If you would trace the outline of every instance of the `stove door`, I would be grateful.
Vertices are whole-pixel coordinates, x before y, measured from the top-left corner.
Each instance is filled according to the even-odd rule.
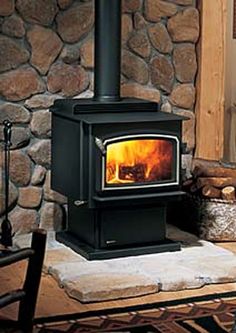
[[[168,186],[179,185],[179,141],[177,137],[169,135],[147,134],[129,135],[108,139],[100,143],[100,149],[102,150],[101,165],[101,191],[111,191],[143,189],[159,188]],[[96,145],[99,145],[98,140]]]

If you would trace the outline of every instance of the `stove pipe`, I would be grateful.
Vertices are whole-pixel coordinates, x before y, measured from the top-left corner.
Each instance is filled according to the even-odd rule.
[[[120,76],[121,54],[121,0],[95,0],[95,58],[94,99],[101,102],[110,101],[116,101],[120,100]]]

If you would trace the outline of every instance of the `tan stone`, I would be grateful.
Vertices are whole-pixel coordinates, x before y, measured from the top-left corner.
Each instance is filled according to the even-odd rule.
[[[51,266],[53,266],[65,262],[63,263],[73,262],[84,261],[85,259],[79,255],[69,248],[63,247],[64,248],[48,249],[50,250],[46,251],[46,255],[44,261],[44,271],[48,272],[50,270]]]
[[[134,32],[132,36],[129,38],[128,43],[129,46],[132,51],[138,55],[144,58],[146,58],[150,56],[151,50],[151,46],[148,38],[146,33],[143,31],[137,31],[139,32]]]
[[[164,101],[161,106],[161,111],[171,113],[172,111],[172,106],[171,105],[168,101]]]
[[[71,5],[73,1],[74,0],[58,0],[58,4],[61,9],[65,9]]]
[[[52,65],[48,74],[47,84],[48,86],[48,90],[53,93],[61,92],[65,96],[74,96],[82,92],[87,88],[89,84],[89,80],[88,73],[81,66],[77,65],[70,65],[62,63]]]
[[[77,42],[83,38],[92,28],[94,22],[94,18],[93,9],[91,4],[83,4],[77,3],[68,9],[59,13],[56,20],[57,22],[57,26],[58,32],[62,39],[66,42],[73,43]]]
[[[79,45],[75,44],[76,45],[65,45],[60,55],[60,57],[64,63],[71,64],[79,61],[80,59],[80,50]]]
[[[18,201],[18,205],[24,208],[37,208],[40,204],[42,197],[42,188],[37,187],[33,186],[31,186],[27,187],[19,188],[19,194]]]
[[[199,35],[199,14],[197,9],[195,8],[188,8],[180,12],[173,17],[172,17],[168,20],[167,27],[173,41],[176,42],[192,42],[196,43],[198,39]]]
[[[144,29],[146,26],[146,22],[143,16],[138,12],[137,11],[134,15],[134,25],[135,29],[139,30],[140,29]]]
[[[90,40],[85,41],[82,45],[80,49],[81,59],[81,65],[85,67],[86,68],[93,68],[94,66],[94,43],[93,39],[88,39]]]
[[[144,13],[147,20],[152,22],[156,22],[160,21],[161,18],[165,17],[169,17],[175,15],[177,12],[177,7],[176,5],[165,1],[159,0],[146,0],[145,2],[145,6]]]
[[[144,295],[150,294],[154,293],[158,291],[158,287],[155,282],[144,275],[114,274],[107,272],[107,274],[100,274],[98,273],[91,276],[85,274],[80,277],[79,281],[66,281],[65,290],[71,297],[78,299],[82,302],[86,302],[107,300],[125,298]]]
[[[168,58],[164,56],[160,55],[152,59],[151,64],[151,80],[153,85],[159,89],[161,89],[169,93],[170,93],[171,90],[173,85],[174,79],[174,69],[172,64]]]
[[[164,24],[160,23],[158,23],[154,25],[149,27],[148,29],[148,33],[152,44],[159,52],[164,53],[171,53],[173,48],[173,44],[170,37],[168,32]]]
[[[43,81],[39,76],[36,71],[32,68],[27,67],[25,68],[21,68],[5,73],[0,76],[0,94],[4,96],[8,100],[15,101],[19,101],[29,97],[34,94],[39,93],[45,91],[45,85]]]
[[[7,119],[13,123],[28,123],[30,120],[30,113],[27,109],[20,105],[12,103],[4,103],[0,105],[0,123],[3,123],[4,120]]]
[[[17,67],[21,64],[26,63],[28,60],[30,55],[28,51],[19,43],[14,40],[14,39],[1,35],[0,36],[0,60],[1,58],[0,65],[0,72],[16,68]]]
[[[142,85],[137,84],[133,83],[126,83],[121,86],[121,95],[124,97],[131,97],[145,99],[151,101],[153,101],[159,103],[160,101],[160,93],[158,89],[151,88],[142,86]]]
[[[21,148],[25,146],[29,143],[30,139],[30,132],[28,128],[23,127],[13,126],[12,129],[11,144],[12,142],[11,149],[17,149]],[[0,140],[4,140],[3,127],[4,126],[0,126]]]
[[[40,95],[35,95],[25,101],[24,105],[27,107],[31,109],[36,109],[38,108],[43,109],[47,109],[51,106],[52,106],[55,100],[60,98],[62,97],[58,95],[54,95],[38,94]]]
[[[58,11],[57,2],[56,0],[23,0],[16,0],[16,7],[18,11],[25,21],[29,22],[30,23],[34,23],[43,25],[48,26],[52,23]]]
[[[187,147],[188,151],[191,151],[195,146],[195,114],[191,111],[186,110],[182,110],[174,109],[174,113],[184,116],[188,117],[189,119],[183,121],[182,129],[183,129],[182,141],[185,143],[187,143]]]
[[[172,104],[181,108],[190,109],[192,109],[194,105],[195,99],[195,89],[193,84],[177,84],[173,89],[170,96],[170,100]]]
[[[140,58],[136,56],[130,52],[125,50],[123,51],[122,62],[122,72],[126,77],[135,81],[142,84],[147,84],[147,83],[149,79],[149,74],[147,64]]]
[[[197,64],[196,53],[195,48],[193,44],[180,44],[175,47],[173,53],[173,62],[175,70],[176,77],[180,82],[185,83],[192,82],[194,81],[197,70]]]
[[[42,183],[44,181],[46,173],[46,169],[42,166],[40,165],[36,165],[33,172],[31,180],[31,184],[34,185],[38,185]]]
[[[13,231],[17,234],[24,234],[29,233],[38,226],[39,216],[36,210],[30,209],[24,209],[17,206],[16,206],[13,211],[10,212],[9,217],[10,220],[12,224]]]
[[[122,16],[122,30],[121,34],[122,38],[122,44],[125,44],[128,39],[130,35],[133,30],[133,26],[132,19],[130,16],[130,15],[125,14],[123,15]]]
[[[14,10],[14,0],[1,0],[0,11],[0,16],[8,16],[12,14]]]
[[[193,5],[193,0],[167,0],[170,2],[174,3],[178,5],[189,6]]]
[[[58,36],[53,30],[35,25],[27,32],[27,38],[31,47],[31,53],[32,51],[30,62],[41,74],[45,75],[48,71],[49,68],[59,54],[62,48],[62,42]]]
[[[40,211],[40,223],[39,227],[44,229],[47,230],[53,230],[57,231],[61,229],[62,228],[63,214],[62,209],[58,204],[50,202],[51,203],[47,202],[48,203],[44,203],[44,204]]]
[[[124,12],[131,13],[137,11],[141,8],[141,1],[139,0],[122,0],[122,11]]]
[[[9,17],[5,18],[5,19],[2,25],[2,32],[7,35],[12,37],[16,37],[19,38],[24,36],[25,34],[25,29],[23,20],[18,16],[15,14],[14,14]]]
[[[60,204],[64,204],[67,203],[67,198],[59,193],[51,189],[51,171],[49,170],[46,175],[45,183],[43,188],[44,190],[44,199],[47,201],[51,201],[56,202]]]
[[[32,132],[36,137],[43,138],[47,138],[51,136],[51,112],[42,110],[44,111],[37,111],[33,113],[31,121],[30,126]]]
[[[46,167],[49,167],[51,163],[51,141],[48,139],[42,139],[44,140],[40,140],[32,145],[28,150],[28,154],[32,159],[35,163]]]
[[[5,212],[5,178],[6,177],[2,176],[0,178],[0,215],[4,214]],[[9,198],[8,203],[9,207],[12,207],[17,200],[18,196],[18,191],[17,189],[12,182],[9,182]],[[1,174],[3,174],[3,171],[1,167],[0,172],[1,170]]]
[[[11,152],[10,163],[10,178],[13,183],[19,186],[24,186],[28,185],[29,182],[31,177],[31,163],[29,157],[22,152],[18,150],[17,151],[13,151]]]

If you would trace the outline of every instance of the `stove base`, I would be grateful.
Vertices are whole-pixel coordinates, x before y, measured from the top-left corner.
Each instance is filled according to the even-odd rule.
[[[167,239],[165,239],[156,243],[149,244],[149,245],[145,244],[138,246],[133,246],[118,248],[96,249],[85,243],[79,240],[69,232],[66,231],[56,232],[56,240],[68,246],[88,260],[99,260],[115,258],[120,257],[141,255],[154,253],[169,252],[177,251],[181,250],[181,246],[179,242],[177,242]]]

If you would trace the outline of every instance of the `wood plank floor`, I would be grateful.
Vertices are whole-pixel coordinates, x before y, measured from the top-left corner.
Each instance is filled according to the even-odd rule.
[[[155,294],[121,300],[84,304],[67,296],[63,289],[61,289],[51,276],[43,274],[41,282],[39,295],[37,304],[36,317],[46,317],[54,315],[58,315],[85,312],[95,310],[107,309],[152,303],[169,301],[174,300],[179,300],[188,297],[192,297],[234,291],[236,291],[236,283],[217,284],[205,286],[198,289],[187,290],[175,292],[160,292]],[[0,269],[0,294],[15,289],[20,288],[24,279],[24,274],[26,266],[26,262],[22,262]],[[0,315],[11,319],[16,318],[17,308],[17,304],[13,304],[6,307],[0,311]],[[217,243],[221,246],[236,253],[236,243]]]

